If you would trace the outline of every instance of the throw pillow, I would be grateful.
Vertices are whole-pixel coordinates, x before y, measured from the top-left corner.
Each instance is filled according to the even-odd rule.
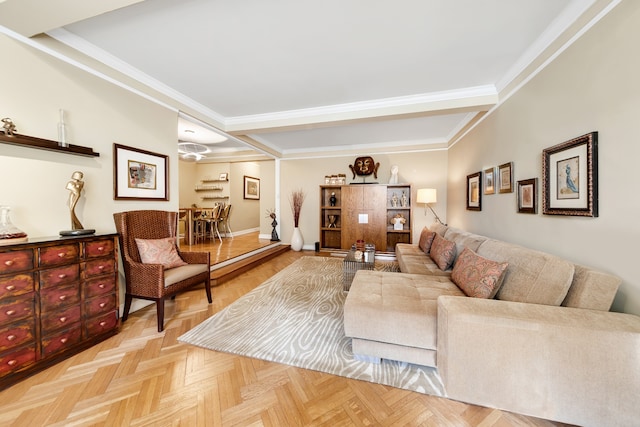
[[[165,269],[188,265],[179,255],[177,251],[175,238],[168,237],[170,238],[156,239],[135,239],[141,259],[142,263],[147,264],[162,264]]]
[[[420,237],[418,245],[421,250],[426,254],[429,254],[434,238],[436,233],[431,231],[425,226],[422,231]]]
[[[438,266],[443,271],[450,268],[456,256],[456,246],[454,242],[445,239],[436,233],[430,251],[430,257]]]
[[[452,281],[469,297],[484,298],[493,298],[496,294],[501,286],[508,263],[504,262],[500,263],[483,257],[478,255],[469,248],[465,248],[458,257],[453,269],[451,277]]]

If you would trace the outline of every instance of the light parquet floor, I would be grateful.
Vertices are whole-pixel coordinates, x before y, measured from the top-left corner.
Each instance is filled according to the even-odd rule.
[[[150,306],[131,314],[119,334],[20,383],[0,392],[0,426],[332,426],[556,426],[560,424],[388,387],[264,361],[207,350],[178,343],[179,336],[231,303],[300,257],[317,253],[289,251],[213,289],[214,302],[208,306],[203,288],[183,293],[173,301],[167,301],[165,331],[157,333],[154,307]]]

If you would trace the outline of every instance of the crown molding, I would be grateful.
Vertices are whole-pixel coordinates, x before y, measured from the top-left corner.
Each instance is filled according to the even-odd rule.
[[[269,131],[314,126],[321,126],[330,123],[370,120],[381,117],[395,117],[429,115],[470,111],[486,111],[498,102],[498,93],[495,85],[486,85],[455,90],[373,100],[270,113],[230,117],[225,120],[225,131],[232,133],[254,133],[262,131]]]

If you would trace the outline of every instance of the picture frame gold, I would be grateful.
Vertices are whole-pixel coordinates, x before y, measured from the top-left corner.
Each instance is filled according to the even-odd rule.
[[[513,192],[513,162],[508,162],[498,166],[498,186],[500,194]]]
[[[542,164],[543,168],[543,215],[556,215],[594,217],[598,217],[598,175],[597,171],[598,159],[597,151],[598,141],[598,132],[592,132],[543,150]]]
[[[485,195],[496,194],[496,167],[492,167],[484,170],[484,180],[483,178],[484,186],[483,184],[484,190]]]

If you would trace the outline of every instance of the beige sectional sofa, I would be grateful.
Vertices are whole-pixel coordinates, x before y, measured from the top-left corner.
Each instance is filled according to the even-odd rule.
[[[352,338],[353,352],[358,357],[375,362],[381,358],[437,367],[448,398],[578,425],[635,425],[640,416],[640,317],[628,314],[608,312],[621,281],[615,276],[579,265],[549,254],[434,223],[430,229],[449,242],[454,242],[458,256],[466,248],[487,259],[507,264],[495,297],[490,299],[468,297],[453,281],[451,269],[442,271],[418,245],[397,244],[396,254],[402,273],[358,271],[345,301],[344,312],[345,334]]]

